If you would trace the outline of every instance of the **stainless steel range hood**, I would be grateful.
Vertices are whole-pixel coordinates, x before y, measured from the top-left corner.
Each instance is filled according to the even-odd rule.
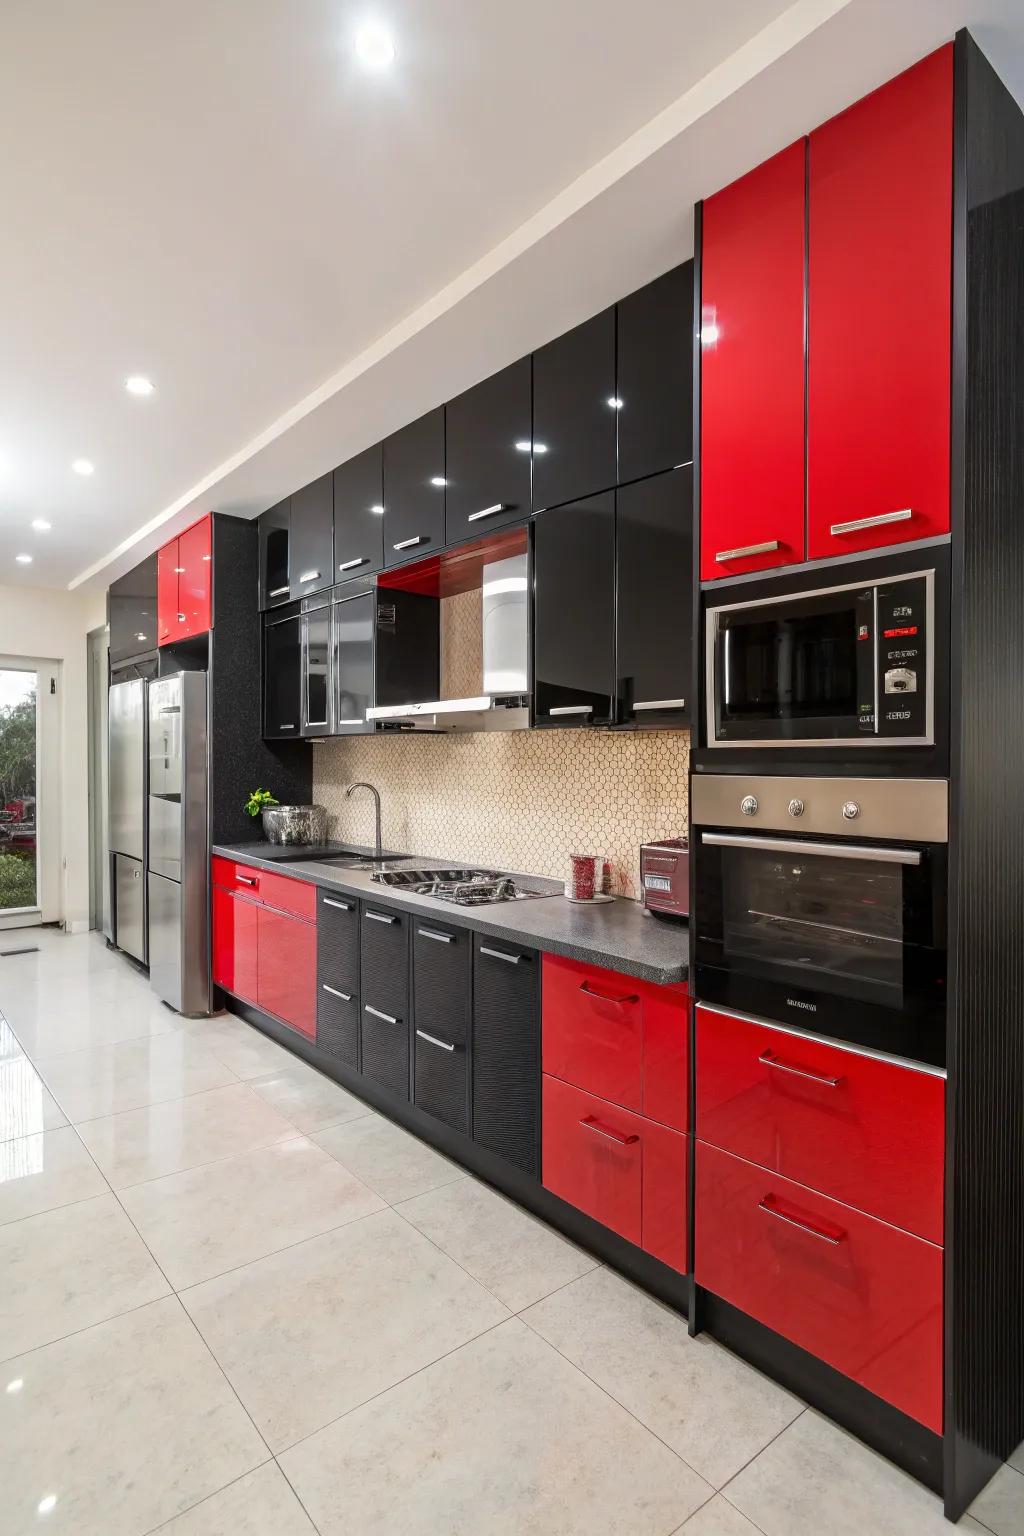
[[[481,646],[483,692],[477,695],[369,708],[365,718],[401,729],[441,733],[460,731],[510,731],[529,727],[528,688],[528,657],[527,556],[523,553],[483,566],[481,601],[481,633],[470,637]]]

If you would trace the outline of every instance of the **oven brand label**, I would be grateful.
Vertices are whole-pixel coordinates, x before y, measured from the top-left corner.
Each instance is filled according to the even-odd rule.
[[[787,997],[786,1001],[788,1005],[808,1011],[817,1011],[817,1005],[811,1002],[798,1000]]]

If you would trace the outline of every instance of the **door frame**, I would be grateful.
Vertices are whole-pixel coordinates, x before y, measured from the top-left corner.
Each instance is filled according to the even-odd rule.
[[[0,654],[0,669],[35,673],[36,680],[36,906],[0,912],[0,930],[33,926],[59,921],[62,915],[62,834],[60,701],[62,665],[60,661]]]

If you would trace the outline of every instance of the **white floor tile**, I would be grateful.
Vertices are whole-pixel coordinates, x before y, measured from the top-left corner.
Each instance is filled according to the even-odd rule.
[[[127,978],[114,974],[95,978],[48,975],[30,989],[0,993],[0,1004],[25,1051],[34,1058],[58,1056],[151,1036],[179,1033],[181,1024],[177,1016],[154,996],[147,983],[134,975]]]
[[[1003,1466],[997,1473],[971,1506],[970,1513],[995,1536],[1021,1536],[1024,1531],[1024,1475],[1010,1466]]]
[[[315,1529],[276,1463],[268,1462],[160,1528],[153,1536],[317,1536]]]
[[[710,1495],[709,1487],[627,1413],[514,1318],[283,1454],[281,1463],[322,1536],[394,1536],[526,1536],[666,1536]]]
[[[310,1133],[369,1115],[372,1111],[369,1105],[311,1067],[293,1059],[292,1064],[271,1075],[250,1080],[251,1089],[292,1123],[301,1132]]]
[[[394,1212],[384,1211],[182,1292],[182,1299],[249,1412],[274,1451],[291,1444],[505,1318],[507,1310]]]
[[[374,1115],[361,1118],[317,1134],[313,1139],[341,1163],[376,1191],[390,1204],[395,1204],[467,1176],[466,1171],[434,1151],[424,1143],[381,1116]]]
[[[607,1269],[598,1269],[524,1312],[524,1320],[598,1383],[677,1452],[708,1482],[719,1488],[801,1413],[804,1404],[708,1337],[689,1338],[686,1320]]]
[[[104,1193],[108,1186],[73,1128],[64,1127],[0,1142],[0,1224],[19,1219]]]
[[[383,1208],[381,1199],[308,1139],[296,1137],[271,1146],[135,1186],[122,1192],[123,1203],[173,1285],[179,1290]]]
[[[175,1297],[155,1303],[8,1362],[1,1376],[7,1390],[0,1394],[0,1438],[5,1466],[2,1499],[4,1536],[28,1536],[42,1531],[70,1536],[140,1536],[267,1460],[267,1450]],[[41,1500],[56,1500],[43,1521],[38,1512]]]
[[[185,1098],[84,1122],[79,1131],[97,1164],[116,1189],[295,1137],[295,1128],[263,1102],[242,1083]]]
[[[401,1204],[399,1212],[493,1293],[512,1311],[519,1311],[597,1267],[598,1261],[519,1207],[476,1180],[467,1177]]]
[[[0,1063],[23,1056],[23,1050],[9,1023],[4,1016],[0,1013]]]
[[[33,1134],[67,1125],[66,1119],[26,1056],[18,1056],[0,1062],[0,1141]]]
[[[123,1042],[110,1046],[53,1057],[36,1057],[36,1065],[56,1100],[72,1122],[80,1122],[236,1083],[237,1077],[206,1047],[181,1031]]]
[[[719,1493],[704,1505],[681,1528],[676,1536],[761,1536],[757,1528]],[[823,1528],[821,1536],[827,1536]]]
[[[242,1080],[265,1077],[289,1069],[297,1063],[298,1058],[259,1031],[230,1014],[222,1014],[209,1019],[189,1022],[188,1032],[207,1046]]]
[[[166,1295],[170,1288],[116,1198],[110,1193],[0,1226],[0,1360],[53,1341]]]
[[[1008,1459],[1008,1465],[1024,1474],[1024,1443]]]

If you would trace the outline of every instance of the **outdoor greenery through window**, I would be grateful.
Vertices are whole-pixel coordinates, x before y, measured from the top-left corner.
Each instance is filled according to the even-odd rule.
[[[0,912],[37,905],[36,828],[36,672],[0,668]]]

